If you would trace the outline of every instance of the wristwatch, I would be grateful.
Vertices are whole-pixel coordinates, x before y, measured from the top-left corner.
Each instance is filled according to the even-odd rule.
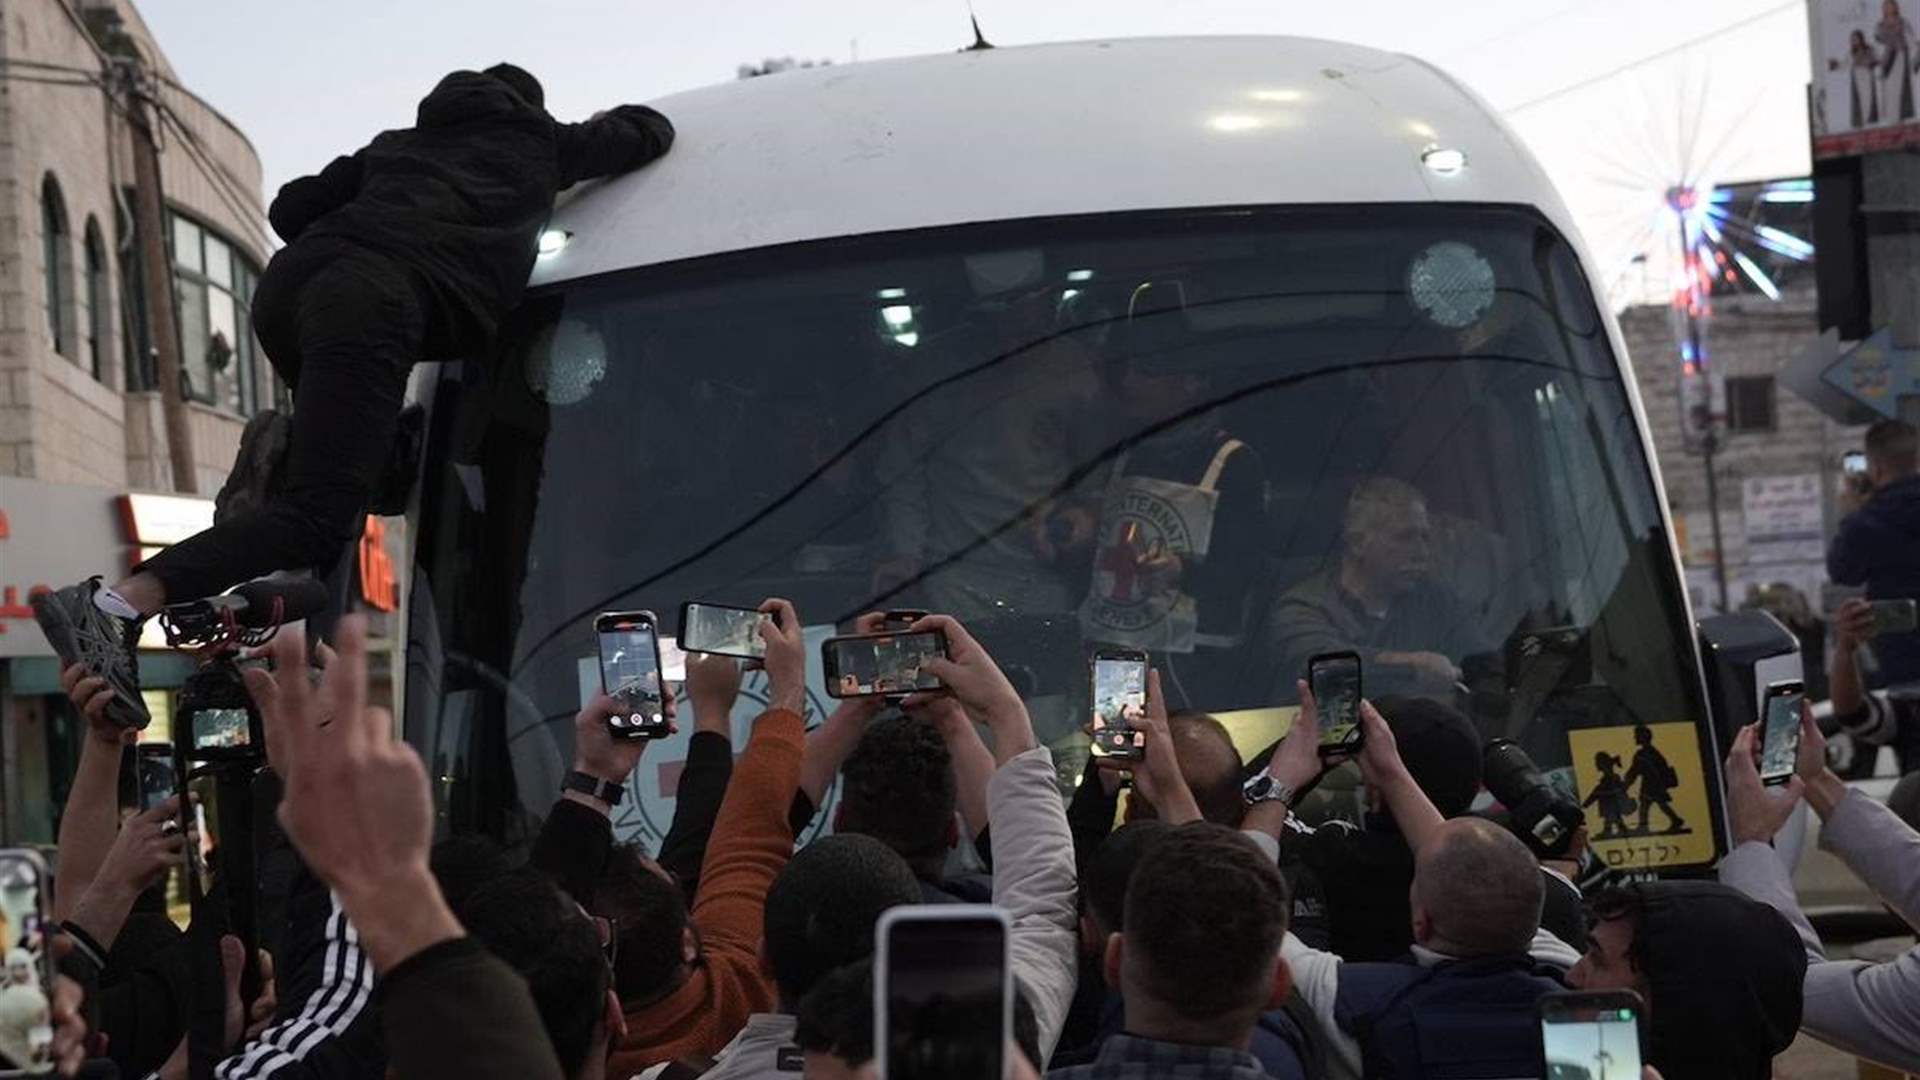
[[[619,805],[625,796],[625,785],[605,781],[580,771],[570,771],[563,780],[563,791],[574,791],[601,800],[613,806]]]
[[[1247,804],[1251,806],[1267,802],[1280,802],[1290,811],[1293,807],[1297,796],[1295,788],[1280,781],[1263,771],[1243,784],[1243,795]]]

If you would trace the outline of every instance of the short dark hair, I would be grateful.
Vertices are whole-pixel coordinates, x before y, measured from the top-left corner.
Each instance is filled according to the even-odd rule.
[[[483,885],[469,897],[460,919],[474,939],[524,978],[565,1076],[576,1076],[580,1073],[605,1014],[605,998],[610,980],[599,936],[593,921],[547,877],[531,869],[520,869]]]
[[[503,82],[528,104],[536,108],[544,108],[544,93],[542,85],[535,76],[518,66],[503,62],[487,68],[483,73]]]
[[[1449,822],[1440,838],[1417,853],[1413,897],[1434,922],[1434,932],[1464,959],[1524,953],[1539,927],[1545,890],[1537,862],[1525,846],[1506,829],[1480,818],[1465,817]]]
[[[480,887],[513,871],[517,866],[496,840],[482,834],[462,834],[439,842],[430,851],[430,868],[450,909],[463,921],[465,903]]]
[[[1210,822],[1237,828],[1245,818],[1246,806],[1242,785],[1244,763],[1229,731],[1217,718],[1203,712],[1183,711],[1171,715],[1168,722],[1183,776],[1186,780],[1204,819]]]
[[[1393,734],[1398,751],[1411,776],[1443,817],[1452,818],[1467,813],[1482,784],[1483,753],[1477,730],[1465,715],[1445,704],[1425,697],[1384,697],[1373,703]]]
[[[923,877],[938,877],[946,856],[957,797],[950,750],[941,735],[925,719],[897,714],[872,722],[842,767],[843,784],[836,831],[874,836],[900,855]]]
[[[837,969],[820,980],[798,1005],[795,1042],[804,1051],[830,1054],[857,1068],[874,1057],[873,962],[870,958]],[[1031,1063],[1040,1059],[1037,1015],[1023,989],[1016,983],[1014,990],[1012,1037]]]
[[[681,886],[663,879],[644,865],[641,850],[635,845],[616,845],[610,854],[606,870],[596,888],[592,906],[594,912],[610,919],[617,925],[618,939],[614,975],[616,991],[623,1003],[643,1001],[668,988],[676,972],[685,964],[682,945],[690,916]]]
[[[1124,911],[1128,887],[1141,858],[1172,826],[1161,820],[1147,819],[1128,823],[1111,833],[1092,854],[1082,875],[1080,894],[1086,909],[1102,933],[1114,933],[1124,930]]]
[[[872,1059],[874,1030],[872,968],[871,960],[862,960],[835,970],[819,980],[801,1001],[797,1013],[795,1041],[804,1051],[830,1054],[857,1068]]]
[[[1884,464],[1901,473],[1911,473],[1920,468],[1920,436],[1913,425],[1901,419],[1883,419],[1869,427],[1864,438],[1865,451],[1871,461]]]
[[[1204,821],[1173,827],[1152,843],[1137,865],[1126,892],[1124,946],[1128,971],[1159,1006],[1195,1022],[1216,1022],[1233,1014],[1257,1015],[1269,999],[1275,961],[1289,922],[1288,890],[1275,864],[1235,830]]]
[[[772,972],[783,1002],[794,1007],[830,970],[871,956],[876,923],[884,912],[893,907],[921,902],[919,882],[900,855],[874,837],[855,834],[835,834],[817,839],[795,854],[770,887],[765,906],[764,941]]]

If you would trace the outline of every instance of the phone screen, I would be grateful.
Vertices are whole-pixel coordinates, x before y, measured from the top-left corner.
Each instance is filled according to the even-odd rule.
[[[1872,601],[1871,606],[1875,635],[1911,633],[1920,627],[1920,607],[1913,598]]]
[[[248,710],[243,708],[202,708],[194,711],[191,718],[193,745],[195,750],[244,748],[251,744],[250,718]]]
[[[942,685],[935,676],[924,670],[925,661],[946,656],[945,639],[937,632],[869,635],[833,638],[823,644],[823,658],[829,694],[835,697],[849,697],[899,694],[938,689]]]
[[[5,1022],[0,1024],[0,1076],[34,1076],[51,1074],[55,1068],[52,1053],[53,1033],[49,995],[52,987],[52,970],[48,932],[52,927],[49,890],[52,880],[42,857],[30,849],[0,849],[0,920],[4,920],[5,986],[0,991],[0,1003],[4,1003]]]
[[[1765,698],[1760,767],[1759,772],[1764,783],[1785,783],[1795,772],[1800,742],[1802,690],[1800,683],[1779,684],[1769,687]]]
[[[1850,451],[1843,455],[1842,463],[1844,473],[1850,476],[1864,476],[1867,472],[1867,461],[1865,453],[1860,451]]]
[[[1148,663],[1143,655],[1096,655],[1093,664],[1093,704],[1091,753],[1099,756],[1140,757],[1144,752],[1144,734],[1134,726],[1145,716]]]
[[[172,745],[168,744],[149,744],[138,746],[136,758],[136,775],[139,797],[139,807],[144,813],[175,795],[177,787],[177,776]]]
[[[1583,995],[1569,994],[1553,1007],[1542,1007],[1542,1040],[1545,1058],[1545,1076],[1557,1080],[1616,1078],[1637,1080],[1643,1075],[1636,1007],[1612,994],[1604,995],[1604,1000],[1579,1001]]]
[[[997,918],[979,916],[899,919],[885,925],[885,962],[879,990],[885,1012],[885,1075],[891,1080],[997,1080],[1004,1075],[1011,982],[1006,924]]]
[[[758,611],[690,602],[684,606],[680,645],[685,651],[763,660],[765,654],[765,642],[760,633],[760,625],[768,616]]]
[[[663,736],[668,732],[656,628],[651,617],[636,613],[625,615],[604,615],[597,621],[603,688],[622,708],[608,722],[614,735],[624,738],[650,738]]]
[[[213,895],[219,872],[219,853],[221,841],[219,783],[211,772],[189,777],[187,785],[190,801],[184,815],[193,837],[197,837],[197,844],[190,842],[187,849],[189,866],[201,897]]]
[[[1361,697],[1361,662],[1355,653],[1317,655],[1309,661],[1309,686],[1318,707],[1321,730],[1320,748],[1324,753],[1353,749],[1360,742],[1359,708]]]

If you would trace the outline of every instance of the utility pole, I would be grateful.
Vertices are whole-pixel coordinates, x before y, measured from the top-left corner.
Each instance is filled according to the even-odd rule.
[[[197,495],[198,485],[189,419],[183,398],[182,360],[172,284],[173,274],[168,249],[154,102],[146,69],[137,58],[121,57],[115,60],[131,124],[135,179],[134,224],[142,261],[142,276],[149,330],[171,467],[173,491]]]
[[[1723,614],[1731,611],[1715,459],[1719,444],[1719,395],[1716,391],[1718,374],[1709,364],[1702,322],[1711,288],[1701,280],[1702,269],[1695,264],[1694,239],[1690,223],[1697,202],[1711,194],[1684,183],[1667,191],[1668,208],[1676,215],[1680,248],[1680,267],[1685,279],[1675,298],[1680,308],[1682,433],[1691,434],[1697,443],[1692,447],[1703,456],[1713,548],[1715,579],[1719,609]]]

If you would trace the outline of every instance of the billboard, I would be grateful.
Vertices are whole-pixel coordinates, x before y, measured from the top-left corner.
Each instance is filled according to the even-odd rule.
[[[1814,158],[1840,157],[1920,145],[1920,110],[1916,109],[1916,82],[1920,82],[1920,36],[1916,36],[1915,17],[1920,15],[1920,0],[1809,0],[1812,84],[1810,106]]]

